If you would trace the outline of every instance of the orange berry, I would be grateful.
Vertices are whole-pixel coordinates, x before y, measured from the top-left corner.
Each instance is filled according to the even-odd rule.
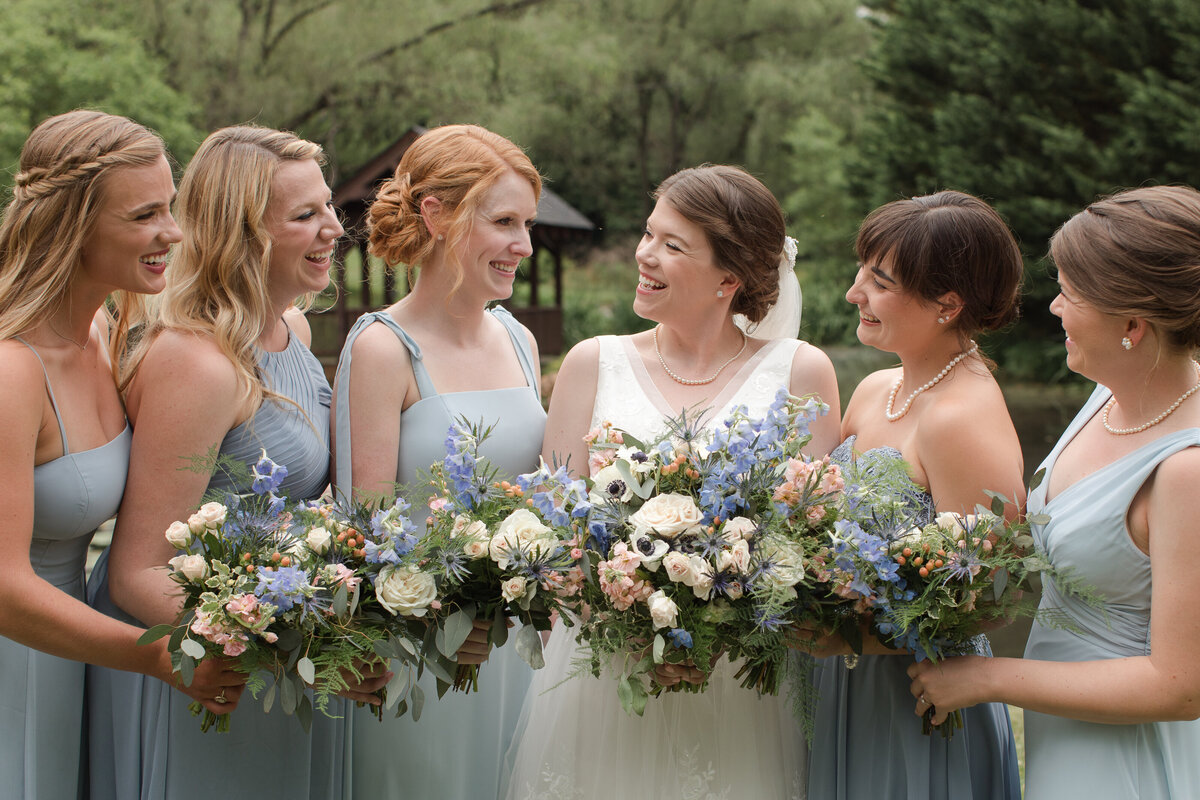
[[[942,559],[938,559],[934,561],[934,567],[939,568],[940,568],[944,566],[944,562]]]
[[[919,566],[923,563],[923,559],[921,556],[917,556],[912,559],[912,563],[917,566]]]
[[[924,577],[928,576],[929,572],[927,568],[922,566],[919,570],[919,572],[920,576]]]
[[[291,565],[291,558],[288,556],[283,556],[280,560],[280,566],[287,567]]]
[[[282,560],[282,555],[278,552],[274,552],[270,557],[273,562],[278,563]]]
[[[903,548],[902,553],[905,556],[911,556],[912,554],[912,550],[910,547],[907,547]]]
[[[347,538],[347,535],[345,531],[337,533],[336,540],[340,542],[345,542]]]
[[[365,549],[357,549],[353,551],[353,555],[358,558],[365,558]]]
[[[255,565],[253,564],[248,564],[245,569],[247,573],[253,573],[256,569]]]
[[[906,559],[903,555],[896,557],[896,559],[897,563],[901,565],[905,564],[907,560]]]
[[[519,497],[524,496],[524,491],[518,486],[513,486],[512,489],[514,496]]]
[[[533,503],[532,499],[527,499],[526,502],[527,506],[532,507]]]

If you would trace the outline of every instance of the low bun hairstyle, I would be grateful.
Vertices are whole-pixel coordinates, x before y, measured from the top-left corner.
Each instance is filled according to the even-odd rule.
[[[1051,260],[1085,301],[1102,312],[1114,315],[1144,318],[1173,347],[1193,352],[1200,350],[1200,193],[1188,186],[1160,186],[1132,189],[1103,198],[1068,220],[1053,236],[1050,247]]]
[[[703,230],[719,267],[735,276],[741,283],[731,303],[731,314],[744,314],[750,322],[759,323],[779,297],[779,266],[784,247],[785,225],[782,209],[772,193],[758,180],[740,168],[720,165],[705,165],[680,171],[663,181],[653,195],[655,199],[664,200],[676,211]]]
[[[449,265],[456,270],[455,289],[461,284],[463,267],[457,260],[458,247],[470,233],[473,215],[483,197],[507,171],[512,170],[528,181],[534,190],[535,199],[540,198],[541,177],[525,153],[508,139],[476,125],[449,125],[432,129],[418,137],[404,154],[393,176],[381,185],[368,213],[368,252],[384,261],[389,268],[405,264],[411,281],[414,269],[427,261],[436,245],[421,215],[421,202],[429,195],[439,200],[448,221],[445,237]]]
[[[956,191],[942,191],[934,194],[891,202],[873,211],[860,226],[855,246],[859,262],[872,265],[890,256],[894,276],[904,289],[932,303],[951,291],[957,294],[964,304],[951,324],[965,341],[980,332],[1000,328],[1016,320],[1023,263],[1017,243],[1005,222],[990,205],[971,195]]]

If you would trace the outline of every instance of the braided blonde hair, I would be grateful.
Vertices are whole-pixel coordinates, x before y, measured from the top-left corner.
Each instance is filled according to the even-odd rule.
[[[279,398],[263,382],[257,368],[256,342],[273,320],[268,281],[272,242],[265,221],[276,169],[282,162],[312,159],[323,164],[322,147],[286,132],[248,125],[223,128],[208,135],[181,176],[177,203],[178,219],[183,236],[174,256],[154,322],[122,372],[121,389],[127,388],[157,332],[167,329],[211,335],[237,371],[242,390],[240,401],[255,410],[265,398]],[[311,304],[312,296],[306,296],[297,303],[304,310]]]
[[[60,307],[81,265],[83,246],[93,231],[98,210],[103,206],[106,178],[120,168],[150,166],[166,155],[165,146],[157,134],[130,119],[95,111],[77,110],[46,119],[32,131],[22,150],[12,198],[0,219],[0,339],[12,338],[37,326]],[[131,325],[146,317],[141,294],[117,291],[105,308],[111,319],[109,345],[115,371]]]

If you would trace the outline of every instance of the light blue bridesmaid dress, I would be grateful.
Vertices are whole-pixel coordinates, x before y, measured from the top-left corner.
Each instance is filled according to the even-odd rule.
[[[82,796],[84,705],[84,664],[48,655],[0,636],[0,793],[6,798],[21,800],[65,799]],[[37,575],[72,597],[84,600],[84,565],[89,544],[96,527],[113,516],[119,506],[127,475],[131,432],[128,425],[110,442],[89,450],[72,453],[48,375],[45,384],[57,421],[64,455],[34,468],[33,528],[29,559]]]
[[[898,655],[862,655],[855,670],[848,670],[842,657],[818,659],[814,679],[818,694],[815,730],[810,752],[808,797],[813,800],[1020,800],[1020,786],[1015,744],[1006,707],[1001,704],[983,704],[962,710],[964,726],[948,741],[937,731],[923,735],[921,720],[914,713],[914,703],[906,670],[912,659]],[[935,512],[932,498],[914,483],[913,502],[922,510],[923,521],[931,520]],[[901,459],[899,450],[883,446],[859,455],[857,459]],[[830,458],[846,464],[853,458],[853,435],[835,449]],[[980,655],[992,655],[985,636],[975,639]]]
[[[427,699],[419,722],[408,715],[398,720],[387,709],[381,722],[365,709],[352,709],[346,776],[346,798],[421,800],[486,800],[497,797],[503,758],[511,739],[533,671],[516,652],[511,635],[507,645],[494,650],[480,670],[478,691],[467,694],[450,691],[437,699],[435,679],[427,671],[420,682]],[[546,418],[539,399],[538,373],[525,332],[505,309],[497,308],[490,311],[507,330],[526,377],[527,386],[494,390],[438,393],[423,362],[420,347],[385,311],[370,313],[359,319],[348,335],[337,370],[337,442],[335,486],[346,494],[352,488],[349,387],[352,347],[359,333],[375,322],[389,326],[408,350],[421,399],[402,412],[397,483],[417,487],[420,474],[444,457],[446,433],[457,417],[495,427],[478,452],[510,477],[537,468]],[[416,524],[423,525],[424,496],[410,496]]]
[[[264,715],[261,702],[246,692],[232,717],[229,733],[200,732],[200,720],[188,711],[190,698],[159,680],[132,673],[88,667],[91,799],[98,800],[210,800],[214,797],[305,798],[320,800],[339,797],[341,784],[345,701],[332,701],[328,710],[339,719],[314,712],[311,734],[277,705]],[[297,502],[318,497],[328,484],[330,388],[318,359],[293,335],[285,349],[277,353],[260,351],[258,364],[265,384],[276,393],[295,402],[304,413],[290,403],[266,399],[251,419],[227,432],[219,451],[247,465],[255,463],[264,448],[269,457],[289,470],[278,492]],[[90,604],[112,616],[136,622],[112,603],[107,590],[107,550],[93,570],[88,591]],[[237,485],[220,471],[211,478],[208,490],[248,493],[249,485]]]
[[[1185,448],[1200,445],[1200,427],[1169,433],[1089,474],[1046,502],[1049,475],[1063,449],[1111,397],[1109,390],[1098,386],[1042,465],[1048,476],[1029,496],[1028,510],[1050,515],[1049,524],[1034,527],[1035,539],[1057,569],[1067,568],[1104,598],[1103,612],[1059,592],[1050,580],[1043,588],[1042,607],[1068,614],[1076,630],[1049,628],[1034,622],[1025,652],[1025,658],[1069,662],[1144,656],[1152,652],[1150,627],[1152,579],[1150,559],[1131,540],[1124,521],[1133,498],[1163,460]],[[1200,797],[1200,721],[1176,721],[1121,725],[1092,723],[1025,711],[1026,789],[1030,800],[1080,797],[1095,800],[1126,800]]]

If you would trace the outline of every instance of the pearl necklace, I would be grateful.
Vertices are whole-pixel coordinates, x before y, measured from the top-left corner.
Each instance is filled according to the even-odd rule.
[[[713,382],[727,366],[739,357],[746,348],[748,339],[745,333],[739,329],[742,337],[742,344],[738,351],[728,359],[708,378],[695,380],[683,378],[670,369],[664,359],[659,346],[658,333],[658,325],[653,329],[653,337],[656,355],[660,364],[668,376],[677,382],[684,385],[704,385]]]
[[[1115,396],[1110,398],[1103,408],[1102,417],[1102,423],[1105,430],[1114,435],[1128,435],[1142,432],[1162,422],[1169,416],[1189,397],[1200,389],[1200,365],[1193,362],[1197,372],[1198,382],[1180,396],[1163,412],[1151,420],[1138,426],[1130,428],[1113,428],[1109,422],[1109,414],[1116,402]]]
[[[978,351],[978,345],[972,341],[969,349],[958,354],[931,380],[919,387],[910,394],[899,411],[893,412],[895,400],[903,380],[903,375],[895,381],[890,390],[885,410],[885,416],[889,422],[894,422],[905,416],[915,398],[937,384],[947,376],[957,364]]]

